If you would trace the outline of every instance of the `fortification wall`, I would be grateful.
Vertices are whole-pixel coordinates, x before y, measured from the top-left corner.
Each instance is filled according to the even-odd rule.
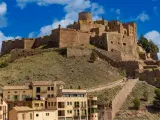
[[[32,49],[35,41],[35,39],[26,39],[28,38],[24,39],[24,49]]]
[[[8,54],[6,53],[10,53],[11,50],[16,48],[23,49],[24,47],[24,40],[23,40],[15,39],[17,40],[12,40],[4,41],[2,42],[1,55]]]
[[[70,29],[61,29],[60,32],[59,47],[70,47],[83,46],[88,45],[90,40],[90,33],[87,33],[83,32]]]
[[[43,36],[45,37],[36,38],[34,43],[33,48],[35,48],[39,47],[43,45],[47,45],[51,39],[51,37],[49,36]]]
[[[152,85],[159,87],[160,87],[160,68],[154,68],[152,69],[148,69],[138,70],[137,75],[138,76],[140,80],[145,81]]]
[[[114,97],[110,103],[110,104],[102,106],[102,108],[100,105],[99,110],[99,120],[114,120],[114,118],[116,115],[116,114],[123,105],[127,98],[127,97],[132,91],[136,84],[138,80],[139,79],[132,79],[128,80],[116,96]]]
[[[85,56],[89,56],[91,54],[92,50],[83,48],[67,48],[67,57],[76,57]]]
[[[128,80],[121,90],[120,91],[115,97],[112,101],[112,118],[113,120],[116,114],[122,106],[125,101],[126,101],[127,97],[132,91],[132,90],[135,86],[138,80],[136,79],[132,79],[134,80]]]

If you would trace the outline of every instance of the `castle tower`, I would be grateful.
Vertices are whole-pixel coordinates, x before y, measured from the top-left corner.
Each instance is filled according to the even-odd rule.
[[[79,15],[79,19],[77,20],[82,21],[92,22],[92,16],[91,12],[80,12]]]

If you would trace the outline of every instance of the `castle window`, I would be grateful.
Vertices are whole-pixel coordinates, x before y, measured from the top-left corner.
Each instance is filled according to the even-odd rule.
[[[123,43],[124,46],[126,46],[126,43]]]
[[[113,41],[110,42],[113,44]]]
[[[111,52],[113,52],[113,49],[111,49]]]

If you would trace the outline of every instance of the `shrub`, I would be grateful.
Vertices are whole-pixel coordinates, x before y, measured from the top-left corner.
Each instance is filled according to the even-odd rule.
[[[160,109],[160,89],[159,88],[155,90],[155,95],[156,93],[155,100],[153,102],[153,106],[158,109]]]
[[[3,68],[8,66],[8,63],[4,62],[0,62],[0,68]]]
[[[148,101],[148,91],[146,89],[143,94],[144,100],[147,101]]]
[[[78,86],[78,89],[81,89],[81,86]]]
[[[92,52],[90,58],[90,60],[93,64],[98,58],[98,56],[96,52]]]
[[[137,96],[133,101],[134,107],[135,110],[139,110],[140,106],[140,101]]]

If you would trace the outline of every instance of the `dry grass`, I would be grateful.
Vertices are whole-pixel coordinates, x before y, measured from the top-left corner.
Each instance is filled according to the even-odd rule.
[[[158,120],[160,119],[160,115],[159,112],[155,112],[155,111],[152,107],[152,103],[154,99],[155,95],[154,93],[155,89],[155,87],[146,83],[146,82],[139,81],[135,88],[133,89],[132,93],[128,97],[126,101],[121,109],[121,110],[118,114],[116,118],[116,120]],[[140,110],[139,111],[135,111],[133,108],[133,100],[136,96],[137,97],[141,100]],[[148,93],[148,101],[144,101],[143,98],[144,98],[143,94],[146,89],[147,89]],[[146,111],[143,111],[144,110]]]
[[[112,67],[105,61],[100,60],[94,63],[92,63],[88,62],[89,58],[90,57],[88,57],[66,58],[60,55],[55,52],[48,52],[41,54],[19,59],[10,64],[6,67],[0,69],[0,77],[1,85],[10,84],[22,84],[26,82],[26,81],[41,80],[61,80],[65,82],[66,83],[66,87],[68,87],[72,86],[73,88],[77,88],[79,84],[82,88],[88,88],[95,87],[101,85],[108,84],[109,82],[113,82],[122,78],[124,76],[120,75],[119,70]],[[3,59],[1,58],[0,58],[1,61]]]
[[[108,89],[106,89],[104,90],[91,93],[87,94],[93,96],[97,96],[98,100],[98,102],[97,100],[98,105],[108,104],[116,95],[122,88],[122,86],[116,86],[116,87]]]

